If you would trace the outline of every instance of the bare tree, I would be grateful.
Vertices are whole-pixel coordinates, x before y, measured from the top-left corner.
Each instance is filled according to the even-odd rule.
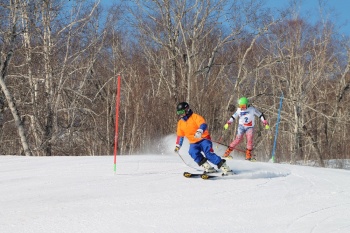
[[[20,32],[20,29],[18,29],[19,17],[19,5],[20,1],[15,0],[13,1],[9,1],[6,7],[9,10],[3,15],[3,22],[7,22],[8,25],[6,29],[4,27],[1,34],[3,43],[1,47],[0,73],[0,85],[12,114],[21,142],[24,153],[26,156],[30,156],[31,154],[24,128],[22,119],[12,95],[5,81],[8,75],[8,72],[13,55],[16,49],[16,38]],[[3,103],[1,107],[4,107]],[[1,114],[3,111],[1,109]],[[4,16],[8,17],[6,18]]]
[[[112,5],[106,15],[99,2],[83,1],[67,2],[54,0],[14,0],[4,1],[0,8],[3,20],[0,26],[1,69],[0,124],[2,130],[0,136],[3,153],[17,154],[20,142],[25,155],[90,155],[109,154],[113,150],[115,114],[116,76],[122,74],[121,106],[119,116],[120,128],[118,150],[124,154],[152,151],[164,151],[158,139],[175,131],[176,121],[175,106],[178,101],[188,101],[195,112],[201,113],[207,120],[214,140],[222,135],[222,125],[234,109],[235,99],[242,95],[250,97],[250,102],[265,112],[273,129],[276,121],[280,97],[284,95],[279,137],[278,156],[279,161],[317,160],[321,167],[333,152],[337,158],[346,157],[349,149],[347,138],[348,115],[349,65],[348,40],[337,39],[332,23],[325,19],[315,25],[299,17],[297,9],[298,1],[292,1],[293,7],[275,14],[264,6],[262,1],[190,0],[120,1],[126,5]],[[256,153],[264,155],[267,160],[273,143],[270,135],[258,123],[255,139]]]

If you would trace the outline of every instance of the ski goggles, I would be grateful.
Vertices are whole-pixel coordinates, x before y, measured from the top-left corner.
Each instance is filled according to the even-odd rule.
[[[239,108],[244,109],[248,108],[247,107],[247,105],[245,104],[239,104]]]
[[[177,115],[182,115],[186,113],[186,110],[182,109],[184,110],[179,110],[177,111]]]

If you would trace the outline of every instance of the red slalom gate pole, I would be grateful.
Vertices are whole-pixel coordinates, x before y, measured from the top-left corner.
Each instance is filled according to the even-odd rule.
[[[120,94],[120,89],[121,77],[118,73],[117,80],[116,98],[116,106],[115,123],[115,129],[114,146],[114,172],[116,172],[116,159],[118,143],[118,130],[119,116],[119,112]]]
[[[227,145],[219,141],[213,140],[211,141],[221,145],[228,147],[230,146],[228,145]],[[245,150],[239,149],[240,148],[236,148],[233,150],[239,151],[245,153]]]

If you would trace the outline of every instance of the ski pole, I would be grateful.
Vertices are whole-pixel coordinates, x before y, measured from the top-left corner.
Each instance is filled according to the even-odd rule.
[[[222,130],[220,138],[219,138],[218,142],[221,142],[223,140],[225,133],[227,130],[223,129],[225,130]]]
[[[224,146],[229,147],[229,145],[227,145],[218,141],[212,140],[212,141],[216,143]],[[233,149],[244,153],[245,153],[245,150],[239,149],[240,148],[235,148]]]
[[[179,152],[177,150],[176,154],[177,153],[183,162],[183,163],[189,167],[194,169],[198,171],[201,171],[199,169],[192,166],[186,163],[185,161]]]

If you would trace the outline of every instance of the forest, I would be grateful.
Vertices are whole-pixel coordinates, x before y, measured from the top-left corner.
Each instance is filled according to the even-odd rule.
[[[300,13],[300,1],[291,0],[285,9],[270,9],[260,0],[121,0],[106,8],[100,1],[82,0],[71,1],[53,0],[0,0],[1,21],[0,26],[0,155],[51,156],[112,155],[114,150],[116,114],[117,76],[121,77],[118,141],[118,154],[163,153],[162,138],[175,133],[177,121],[176,107],[179,102],[185,101],[189,103],[192,110],[206,118],[212,139],[228,145],[236,134],[236,124],[225,132],[222,128],[236,108],[238,99],[243,96],[248,97],[250,104],[262,111],[270,124],[270,130],[265,130],[261,122],[256,120],[254,151],[259,160],[265,161],[270,158],[276,134],[276,162],[316,161],[321,167],[327,159],[350,159],[350,108],[349,99],[350,37],[341,34],[332,17],[333,12],[320,2],[318,20],[314,21]],[[244,141],[240,146],[244,150]]]

